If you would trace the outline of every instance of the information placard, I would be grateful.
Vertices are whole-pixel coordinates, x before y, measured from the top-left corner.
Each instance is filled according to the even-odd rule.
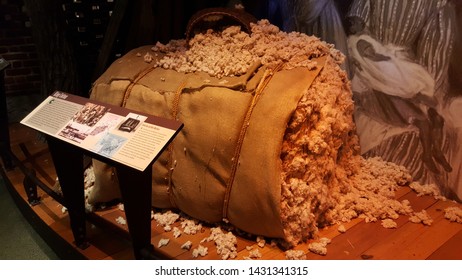
[[[183,127],[181,122],[158,117],[89,99],[63,92],[57,91],[48,97],[21,121],[21,123],[46,134],[122,164],[138,170],[143,171],[152,163]]]

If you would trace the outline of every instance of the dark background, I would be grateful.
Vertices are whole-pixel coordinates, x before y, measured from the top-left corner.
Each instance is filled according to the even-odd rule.
[[[225,0],[141,0],[134,1],[122,0],[0,0],[0,55],[10,63],[9,67],[2,72],[10,119],[14,122],[41,101],[43,97],[57,89],[84,96],[88,96],[92,83],[114,60],[133,48],[159,41],[165,43],[172,39],[184,38],[187,22],[194,13],[204,8],[217,7],[225,7],[229,1]],[[459,30],[456,42],[450,73],[452,87],[451,95],[462,95],[462,35]],[[274,24],[280,26],[282,20],[278,13],[270,12],[268,0],[243,0],[246,10],[258,19],[267,18]],[[462,0],[452,0],[455,4],[459,29],[462,29]],[[337,3],[342,16],[346,13],[351,1],[339,1]],[[119,21],[117,28],[113,28],[115,19]],[[106,44],[111,35],[113,39],[110,44]],[[121,10],[122,2],[127,4]]]

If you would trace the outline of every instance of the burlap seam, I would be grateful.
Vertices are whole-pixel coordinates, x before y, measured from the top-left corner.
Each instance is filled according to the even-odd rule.
[[[173,150],[175,141],[172,141],[169,146],[167,150],[169,154],[168,157],[168,161],[167,165],[168,167],[168,187],[167,191],[170,202],[171,203],[173,207],[178,208],[172,195],[172,175],[174,166],[173,155]],[[180,99],[182,93],[187,83],[187,80],[184,80],[179,86],[176,91],[175,94],[174,98],[172,102],[172,111],[171,109],[173,119],[176,120],[178,115]]]
[[[231,192],[237,170],[239,164],[239,160],[242,147],[247,130],[250,125],[250,120],[253,111],[258,102],[259,99],[263,93],[264,90],[270,81],[274,74],[282,68],[283,64],[281,63],[273,69],[267,69],[263,75],[263,76],[255,91],[255,94],[248,109],[242,125],[240,131],[239,136],[235,150],[232,160],[233,161],[231,170],[230,177],[227,184],[225,194],[223,205],[222,216],[223,219],[227,219],[228,210]]]
[[[137,83],[140,80],[145,76],[155,69],[157,68],[155,67],[150,67],[141,72],[134,78],[133,82],[130,83],[125,91],[121,107],[125,107],[126,105],[126,103],[130,95],[133,88]]]

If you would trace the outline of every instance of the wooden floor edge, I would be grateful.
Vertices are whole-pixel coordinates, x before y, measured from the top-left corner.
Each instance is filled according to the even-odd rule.
[[[6,188],[13,198],[18,207],[26,219],[40,236],[56,253],[61,259],[112,260],[135,260],[130,242],[127,238],[128,229],[126,224],[118,222],[118,218],[124,218],[124,211],[115,205],[113,210],[87,213],[87,218],[95,216],[98,220],[88,219],[87,230],[89,245],[87,249],[83,250],[75,246],[70,226],[66,222],[68,218],[67,213],[56,205],[63,205],[47,193],[40,194],[40,204],[34,206],[28,202],[27,195],[23,185],[24,173],[18,163],[12,170],[4,169],[0,163],[1,175],[5,181]],[[462,260],[462,252],[459,248],[461,243],[462,227],[447,221],[433,225],[443,232],[436,239],[426,233],[427,226],[420,224],[411,224],[404,215],[399,221],[399,225],[410,224],[406,227],[399,226],[395,229],[386,229],[379,223],[367,223],[361,218],[357,218],[347,223],[342,223],[346,228],[346,232],[340,232],[337,225],[331,225],[321,229],[318,237],[326,237],[331,239],[332,243],[328,247],[328,255],[321,255],[313,253],[309,250],[309,245],[316,242],[315,238],[294,248],[305,253],[307,260],[340,260],[363,259],[370,254],[364,253],[378,248],[383,251],[388,248],[397,248],[396,242],[417,240],[422,233],[426,234],[421,245],[429,248],[430,255],[410,255],[405,258],[403,254],[399,255],[395,260],[408,259],[455,259]],[[151,243],[155,248],[157,253],[161,253],[165,259],[180,260],[202,260],[221,259],[213,244],[205,243],[209,250],[209,254],[203,257],[197,258],[193,257],[191,252],[178,250],[185,241],[191,239],[195,246],[203,244],[199,241],[208,236],[210,230],[209,226],[199,235],[190,236],[182,235],[178,239],[174,239],[172,232],[165,231],[163,227],[153,222],[152,227]],[[409,200],[415,211],[430,209],[441,219],[443,206],[450,205],[451,201],[436,201],[434,197],[428,196],[420,197],[409,188],[405,187],[395,192],[396,200]],[[244,237],[236,236],[238,240],[238,256],[236,260],[244,259],[251,254],[247,247],[260,250],[254,237]],[[280,260],[287,259],[284,250],[270,248],[269,242],[260,251],[262,256],[256,260]],[[48,154],[41,154],[40,165],[44,170],[54,172]],[[18,130],[16,136],[17,142],[21,143],[31,136]],[[28,143],[33,152],[42,151],[42,144]],[[159,239],[172,239],[168,246],[159,246]],[[374,259],[390,258],[389,254],[375,254]],[[21,155],[17,144],[12,146],[14,151]],[[441,245],[433,245],[438,238]],[[441,209],[434,209],[437,203]],[[356,249],[352,250],[349,246],[353,247],[353,243]],[[419,249],[417,253],[424,251]],[[456,205],[462,208],[461,204]]]

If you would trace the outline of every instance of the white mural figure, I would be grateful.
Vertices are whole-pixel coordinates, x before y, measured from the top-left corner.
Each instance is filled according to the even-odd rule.
[[[448,114],[454,101],[448,100],[448,69],[454,42],[455,30],[455,15],[453,3],[446,0],[353,0],[348,16],[351,34],[348,39],[350,57],[353,70],[352,86],[357,110],[355,115],[362,152],[365,156],[380,156],[384,159],[407,167],[415,179],[423,183],[436,183],[445,195],[462,198],[462,178],[460,178],[462,154],[458,149],[459,139],[456,128],[461,124]]]

